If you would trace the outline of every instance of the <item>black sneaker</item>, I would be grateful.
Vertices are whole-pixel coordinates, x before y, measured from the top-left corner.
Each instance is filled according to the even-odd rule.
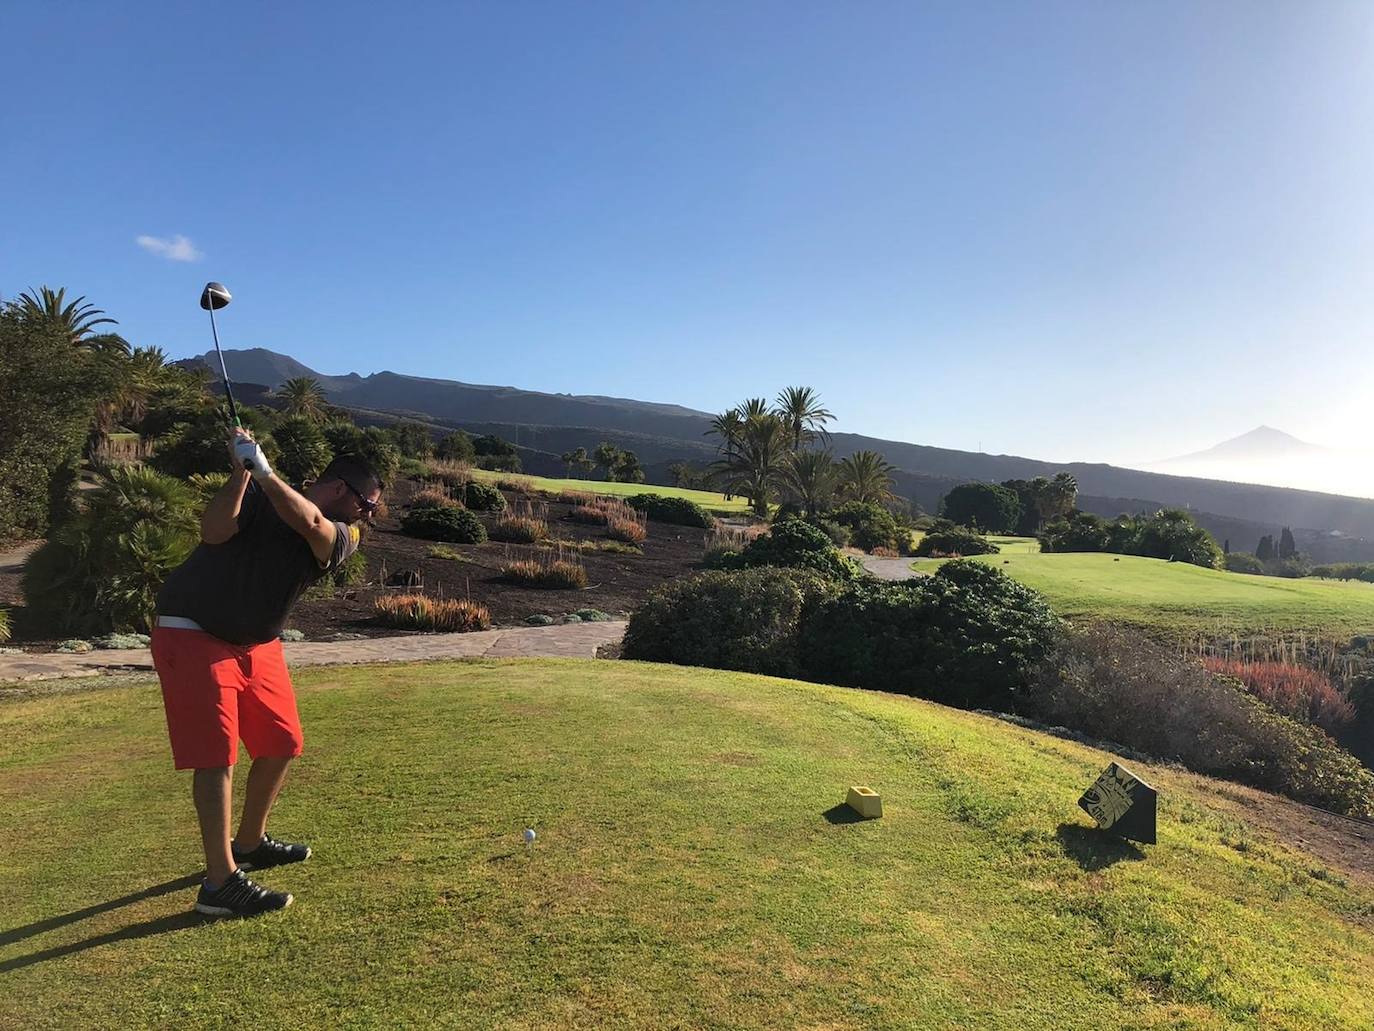
[[[253,850],[244,853],[231,843],[232,856],[242,869],[248,870],[261,869],[304,861],[312,854],[311,849],[303,844],[294,844],[277,841],[269,835],[264,835],[262,842]]]
[[[202,883],[194,908],[198,913],[221,917],[250,917],[283,909],[292,904],[293,898],[292,894],[271,891],[253,883],[240,868],[215,891]]]

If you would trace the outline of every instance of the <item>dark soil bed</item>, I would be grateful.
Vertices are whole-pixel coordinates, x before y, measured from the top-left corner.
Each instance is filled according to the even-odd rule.
[[[708,531],[651,521],[640,555],[494,542],[472,545],[427,541],[406,536],[400,532],[400,518],[419,485],[405,480],[389,492],[390,513],[366,531],[361,547],[368,567],[365,584],[341,590],[331,599],[302,598],[287,624],[313,640],[342,632],[385,637],[398,632],[372,623],[373,601],[380,594],[404,592],[405,587],[383,587],[384,578],[409,570],[418,575],[423,593],[432,596],[470,598],[488,607],[494,626],[521,625],[528,616],[540,614],[559,619],[580,609],[596,609],[618,617],[630,614],[649,590],[665,582],[697,571]],[[583,565],[589,587],[582,590],[547,590],[516,587],[499,581],[500,567],[509,560],[558,555]],[[572,522],[565,518],[572,507],[545,499],[506,493],[507,504],[530,504],[548,520],[550,537],[573,541],[609,542],[605,527]],[[17,571],[0,578],[0,604],[16,604],[21,600]],[[17,635],[11,646],[48,650],[61,639]],[[460,560],[429,557],[436,546],[461,554]],[[489,530],[498,514],[476,513]]]
[[[400,533],[399,517],[417,486],[405,482],[398,484],[389,500],[392,512],[368,531],[361,546],[367,561],[367,586],[343,591],[334,600],[301,600],[289,624],[312,638],[340,631],[380,635],[394,632],[372,625],[372,602],[379,594],[400,592],[406,588],[382,586],[384,578],[405,570],[418,573],[424,593],[434,596],[470,598],[488,607],[494,625],[518,625],[528,616],[542,614],[558,619],[580,609],[596,609],[618,617],[629,614],[651,589],[667,581],[697,571],[708,531],[650,521],[641,555],[488,542],[477,546],[419,540]],[[499,581],[500,566],[511,560],[559,556],[579,563],[586,569],[588,588],[581,590],[548,590],[517,587]],[[548,521],[550,537],[571,541],[610,542],[605,527],[573,522],[565,518],[572,506],[506,493],[507,504],[532,504]],[[461,560],[429,557],[435,546],[461,554]],[[498,518],[496,513],[477,513],[489,530]]]

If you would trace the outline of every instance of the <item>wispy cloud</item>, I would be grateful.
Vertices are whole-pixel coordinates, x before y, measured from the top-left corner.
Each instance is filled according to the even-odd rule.
[[[148,252],[174,261],[185,262],[198,261],[203,255],[185,235],[177,234],[169,238],[161,238],[142,234],[136,238],[137,244]]]

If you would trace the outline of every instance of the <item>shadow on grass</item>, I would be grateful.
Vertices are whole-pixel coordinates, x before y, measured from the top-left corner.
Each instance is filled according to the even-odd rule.
[[[1139,861],[1145,858],[1143,851],[1128,841],[1098,829],[1071,823],[1061,823],[1055,832],[1066,854],[1075,860],[1084,870],[1095,871],[1107,868],[1121,861]]]
[[[201,877],[198,873],[172,880],[114,899],[71,912],[0,932],[0,946],[8,945],[120,908],[198,885]],[[0,973],[113,941],[142,937],[197,925],[205,920],[202,916],[190,911],[133,925],[79,942],[0,962]]]
[[[189,910],[123,927],[113,931],[76,942],[0,961],[0,973],[6,972],[115,942],[148,937],[173,931],[187,929],[211,922],[213,918]]]
[[[852,808],[845,803],[841,803],[827,810],[823,814],[824,818],[831,824],[849,824],[863,822],[863,818]]]

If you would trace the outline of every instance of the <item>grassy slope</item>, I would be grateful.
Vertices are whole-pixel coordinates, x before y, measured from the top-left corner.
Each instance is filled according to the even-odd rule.
[[[748,512],[749,508],[747,500],[739,496],[727,500],[722,493],[641,483],[623,483],[598,480],[554,478],[503,473],[474,469],[473,473],[477,478],[493,483],[499,479],[523,478],[532,481],[536,489],[557,492],[567,490],[622,497],[627,497],[642,493],[654,493],[664,496],[685,498],[695,502],[709,511],[731,514]]]
[[[1354,582],[1251,576],[1152,559],[1104,554],[1071,554],[1005,553],[978,557],[1044,594],[1056,610],[1067,616],[1090,616],[1185,631],[1216,632],[1259,631],[1299,631],[1324,636],[1374,633],[1374,585]],[[933,571],[942,561],[922,559],[912,564],[916,570]]]
[[[1367,1028],[1374,1025],[1374,887],[1345,881],[1306,858],[1246,832],[1209,781],[1165,771],[1145,771],[1162,791],[1161,844],[1142,850],[1107,842],[1074,804],[1108,756],[985,718],[903,698],[720,672],[629,663],[487,662],[314,670],[298,678],[308,748],[273,820],[278,835],[307,835],[318,853],[309,863],[262,876],[299,896],[291,911],[253,922],[202,925],[185,915],[190,888],[165,889],[198,865],[186,776],[171,772],[156,687],[139,686],[0,704],[0,873],[5,907],[0,933],[0,1026],[299,1026],[1003,1028]],[[822,815],[857,781],[882,791],[887,815],[879,822],[831,825]],[[529,823],[540,830],[536,852],[522,855],[518,834]]]

